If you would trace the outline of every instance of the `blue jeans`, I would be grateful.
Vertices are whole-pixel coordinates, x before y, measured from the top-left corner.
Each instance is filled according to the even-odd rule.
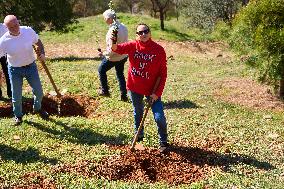
[[[159,98],[152,104],[151,108],[153,113],[154,119],[157,125],[160,143],[168,142],[167,125],[166,120],[163,109],[161,98]],[[140,124],[142,120],[144,109],[144,105],[143,101],[144,95],[141,95],[137,93],[130,91],[129,92],[129,93],[134,111],[134,126],[135,132],[136,134]],[[144,137],[144,128],[142,128],[141,132],[137,135],[140,137]],[[149,96],[146,96],[147,99],[149,99]]]
[[[112,68],[115,67],[117,79],[118,80],[120,89],[121,95],[126,96],[127,94],[125,77],[124,76],[124,65],[127,60],[127,57],[123,59],[123,60],[115,62],[110,61],[105,58],[104,57],[98,69],[100,82],[101,86],[102,92],[107,93],[109,93],[109,89],[107,80],[107,76],[106,72]]]
[[[10,79],[10,81],[12,89],[12,95],[13,111],[15,116],[17,117],[21,117],[23,116],[22,109],[22,94],[23,78],[26,78],[29,84],[32,88],[32,91],[34,95],[34,101],[33,105],[34,111],[39,111],[41,108],[41,104],[43,96],[43,92],[42,87],[39,76],[36,64],[34,61],[32,64],[26,66],[20,67],[13,67],[10,65],[8,65],[8,71]]]

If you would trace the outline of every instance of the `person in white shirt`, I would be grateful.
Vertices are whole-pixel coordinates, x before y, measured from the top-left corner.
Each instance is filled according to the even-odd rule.
[[[7,63],[6,55],[5,55],[1,57],[0,60],[2,68],[2,70],[4,74],[6,82],[7,95],[9,99],[10,98],[12,97],[11,86],[9,79]],[[4,24],[0,23],[0,39],[8,30],[6,26]],[[2,95],[2,91],[0,87],[0,98],[1,98],[3,94]]]
[[[105,96],[110,96],[108,83],[107,80],[107,76],[106,72],[112,68],[115,67],[117,79],[118,80],[121,94],[121,100],[126,102],[128,101],[127,94],[126,83],[124,73],[124,65],[127,60],[127,55],[121,55],[114,52],[112,52],[111,47],[112,43],[111,39],[112,35],[112,31],[115,29],[118,30],[117,44],[118,43],[128,42],[128,31],[125,25],[119,22],[116,18],[116,14],[113,10],[109,9],[102,14],[107,25],[108,24],[109,25],[109,29],[106,35],[106,43],[107,47],[105,52],[101,52],[99,48],[99,50],[98,54],[102,59],[102,61],[98,69],[100,82],[101,90],[98,95]]]
[[[31,87],[34,95],[34,105],[33,103],[34,112],[40,115],[44,119],[48,119],[49,115],[41,108],[41,104],[43,96],[43,92],[35,60],[33,49],[33,44],[37,50],[38,49],[37,53],[38,57],[37,58],[42,61],[45,61],[45,54],[43,45],[39,37],[34,30],[30,27],[24,26],[20,26],[16,16],[12,15],[7,15],[4,20],[4,24],[5,24],[8,30],[0,39],[0,56],[7,54],[8,70],[12,91],[12,98],[13,110],[15,117],[15,125],[20,125],[22,122],[23,113],[22,112],[22,92],[23,80],[25,77]]]

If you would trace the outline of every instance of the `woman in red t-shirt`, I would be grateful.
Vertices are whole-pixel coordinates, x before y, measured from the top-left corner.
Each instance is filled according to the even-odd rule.
[[[127,86],[134,110],[135,130],[136,133],[142,119],[144,108],[143,99],[145,95],[148,100],[150,100],[154,103],[151,106],[155,121],[156,121],[158,129],[159,139],[161,149],[164,149],[169,146],[168,142],[167,125],[166,119],[164,114],[163,107],[161,100],[161,96],[164,88],[167,76],[167,69],[166,54],[164,48],[155,42],[151,38],[151,33],[150,29],[147,25],[142,23],[137,25],[136,32],[136,40],[124,43],[112,45],[112,50],[117,53],[122,54],[128,54],[130,63],[128,71]],[[143,128],[138,135],[138,142],[143,140],[144,134]],[[154,92],[152,91],[158,77],[161,79],[157,88]]]

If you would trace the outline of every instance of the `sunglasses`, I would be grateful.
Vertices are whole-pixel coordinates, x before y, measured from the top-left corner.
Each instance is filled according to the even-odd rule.
[[[141,35],[145,35],[149,33],[150,31],[151,30],[147,29],[143,31],[137,31],[136,34],[137,34],[141,36]]]

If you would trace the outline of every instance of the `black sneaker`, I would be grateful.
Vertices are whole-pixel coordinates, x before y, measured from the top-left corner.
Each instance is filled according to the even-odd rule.
[[[162,153],[166,153],[168,151],[169,147],[170,146],[168,142],[163,142],[161,143],[160,144],[160,152]]]
[[[143,142],[143,138],[145,137],[142,136],[138,136],[136,143],[137,142]],[[132,142],[134,141],[135,137],[134,135],[134,139],[133,137]]]
[[[121,101],[126,102],[128,102],[128,97],[125,95],[121,95]]]
[[[49,115],[46,111],[42,110],[38,110],[40,111],[35,111],[35,113],[39,115],[42,119],[46,120],[49,119]]]
[[[99,97],[100,96],[101,96],[109,97],[110,95],[111,94],[107,91],[108,92],[105,92],[101,90],[98,92]]]
[[[15,117],[14,119],[15,123],[15,127],[16,126],[20,125],[23,121],[22,122],[22,117]]]
[[[138,136],[137,142],[143,142],[143,138],[145,137],[141,136]]]

